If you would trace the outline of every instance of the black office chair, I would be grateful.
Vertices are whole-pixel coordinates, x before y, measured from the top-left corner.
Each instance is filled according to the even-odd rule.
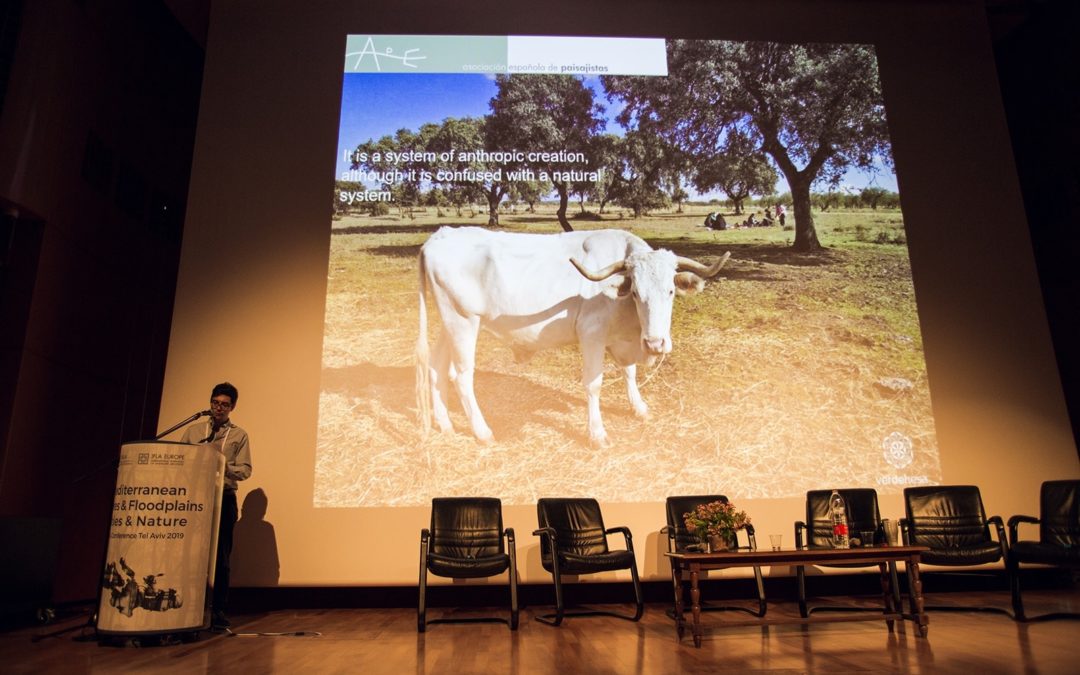
[[[723,495],[701,495],[697,496],[669,496],[666,501],[667,525],[663,530],[667,537],[669,552],[685,552],[700,544],[697,536],[686,528],[683,515],[693,511],[697,506],[717,501],[728,503],[728,498]],[[762,574],[759,566],[753,566],[757,589],[758,610],[735,606],[703,606],[702,611],[724,611],[733,610],[744,611],[759,617],[765,616],[767,607],[764,591]],[[757,550],[755,531],[752,525],[748,524],[745,529],[748,537],[748,546],[742,547],[736,542],[736,547],[751,550]],[[673,582],[677,587],[682,580],[673,577]],[[669,611],[669,616],[674,616],[673,611]]]
[[[832,548],[833,526],[830,513],[830,501],[832,489],[808,491],[806,501],[806,520],[795,522],[795,540],[797,548]],[[884,544],[884,530],[880,516],[876,490],[869,488],[837,489],[845,502],[849,534],[867,531],[875,532],[875,540],[864,545]],[[804,565],[798,565],[796,569],[798,598],[800,613],[804,618],[816,611],[867,611],[863,608],[835,605],[808,606]],[[892,562],[886,564],[891,584],[891,599],[896,612],[902,609],[896,564]],[[822,565],[837,568],[853,568],[869,566],[856,563],[850,564]]]
[[[501,500],[494,498],[434,498],[432,502],[430,527],[421,531],[419,581],[418,632],[424,632],[428,623],[472,622],[477,621],[505,621],[497,618],[426,619],[427,573],[450,578],[480,578],[498,575],[509,570],[510,602],[511,606],[509,624],[511,630],[517,630],[519,619],[515,536],[512,528],[502,529]]]
[[[1007,560],[1008,549],[1003,520],[998,516],[986,517],[978,486],[955,485],[951,486],[925,486],[904,488],[904,496],[906,517],[898,521],[904,545],[927,546],[930,550],[921,554],[920,563],[945,566],[973,566]],[[926,608],[941,611],[989,611],[1009,614],[1007,609],[989,606],[934,605]],[[992,537],[990,525],[994,525],[997,541]],[[967,574],[986,574],[975,571]]]
[[[599,504],[595,499],[577,498],[546,498],[538,500],[537,509],[539,527],[533,534],[541,538],[541,561],[544,568],[552,574],[556,592],[556,613],[538,616],[536,620],[555,626],[559,626],[565,616],[583,616],[606,615],[636,621],[642,617],[644,607],[630,530],[625,527],[605,528]],[[629,568],[632,578],[637,612],[632,616],[602,611],[565,612],[562,575],[579,575]],[[607,534],[623,533],[626,550],[609,550],[607,542]]]
[[[1008,520],[1010,546],[1007,559],[1015,620],[1031,621],[1061,618],[1080,618],[1080,614],[1067,612],[1055,612],[1029,618],[1025,615],[1021,594],[1019,575],[1019,563],[1033,563],[1073,569],[1080,568],[1080,480],[1044,481],[1040,493],[1040,518],[1016,514]],[[1020,523],[1036,524],[1040,525],[1038,541],[1018,539]]]

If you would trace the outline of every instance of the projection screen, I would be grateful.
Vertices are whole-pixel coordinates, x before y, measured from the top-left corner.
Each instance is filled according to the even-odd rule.
[[[501,497],[506,527],[515,527],[522,582],[550,584],[539,555],[535,498],[582,495],[599,498],[607,524],[631,529],[643,579],[667,580],[664,501],[668,495],[723,493],[751,516],[759,536],[780,533],[793,544],[793,521],[804,519],[806,489],[875,487],[884,518],[903,517],[902,487],[919,483],[978,484],[989,516],[1037,512],[1040,481],[1079,475],[1077,459],[1042,305],[981,3],[757,3],[554,3],[549,10],[466,2],[444,7],[408,0],[384,6],[325,0],[314,10],[281,0],[238,0],[213,5],[160,419],[162,428],[204,408],[212,384],[228,379],[241,390],[233,418],[252,438],[253,475],[240,485],[233,582],[238,586],[414,586],[420,529],[429,525],[431,496]],[[426,435],[416,389],[421,249],[442,229],[531,242],[608,233],[709,266],[731,256],[699,292],[674,296],[655,358],[634,373],[648,419],[635,412],[623,372],[604,340],[597,403],[606,443],[592,435],[582,342],[563,328],[569,309],[516,319],[522,330],[555,323],[558,347],[478,332],[472,390],[492,440],[479,441],[448,370],[446,432],[433,403]],[[566,257],[540,274],[515,263],[500,268],[540,299],[572,282],[598,304],[638,311],[633,286],[620,298],[624,280],[587,281]],[[810,185],[799,178],[814,156],[803,132],[826,92],[863,112],[844,126],[844,166],[823,162]],[[444,254],[424,296],[428,354],[434,364],[445,321],[435,293],[457,288],[447,278],[474,279]],[[770,152],[746,104],[755,95],[772,97],[779,139]],[[796,50],[800,66],[776,81],[752,70],[754,50],[773,50],[780,65]],[[477,153],[447,167],[424,156],[449,137],[454,151]],[[735,208],[731,174],[769,183]],[[625,323],[593,321],[628,346],[645,344]],[[536,90],[558,92],[566,110],[545,115]],[[796,193],[806,190],[814,229],[801,228]],[[565,235],[554,171],[567,173]],[[628,42],[535,35],[639,36]],[[502,170],[507,187],[477,175]],[[629,576],[604,574],[581,578],[604,582]],[[795,250],[816,237],[822,250]],[[582,260],[591,274],[602,262]]]
[[[528,505],[545,496],[592,496],[604,502],[661,502],[675,486],[698,493],[722,492],[755,498],[794,497],[822,484],[875,486],[883,494],[942,479],[915,298],[874,47],[863,45],[612,38],[349,35],[345,52],[323,346],[314,496],[316,507],[420,506],[441,495],[485,494]],[[625,270],[598,282],[585,279],[569,258],[603,267],[644,246],[709,266],[730,253],[730,261],[699,291],[643,300],[650,282]],[[797,250],[808,236],[820,250]],[[415,365],[419,339],[426,361]]]

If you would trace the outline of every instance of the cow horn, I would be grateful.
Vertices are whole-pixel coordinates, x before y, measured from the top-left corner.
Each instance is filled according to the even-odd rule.
[[[598,282],[606,279],[615,274],[624,270],[626,265],[625,260],[619,260],[606,267],[596,272],[591,272],[581,263],[572,257],[570,261],[582,276],[592,281]]]
[[[707,267],[703,264],[692,259],[679,256],[677,258],[678,271],[691,271],[706,279],[716,276],[730,257],[730,252],[727,252],[711,266]]]

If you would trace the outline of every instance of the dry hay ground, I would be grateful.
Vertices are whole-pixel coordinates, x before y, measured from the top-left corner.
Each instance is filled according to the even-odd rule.
[[[701,213],[582,223],[579,228],[618,227],[631,230],[655,244],[707,261],[729,249],[733,260],[702,294],[677,299],[673,329],[674,351],[655,368],[638,370],[652,418],[645,423],[632,416],[618,369],[608,363],[601,408],[613,447],[594,451],[587,444],[585,396],[580,383],[580,357],[576,345],[539,354],[527,364],[516,364],[510,351],[490,335],[482,335],[478,349],[477,398],[497,440],[487,447],[473,441],[455,395],[450,406],[456,433],[421,436],[414,393],[413,354],[418,324],[416,255],[422,242],[440,225],[479,224],[480,218],[346,218],[334,224],[325,328],[316,475],[315,506],[421,505],[440,495],[496,495],[508,504],[528,504],[543,496],[587,495],[609,502],[661,501],[671,493],[722,493],[736,498],[795,496],[822,485],[876,485],[885,492],[901,489],[886,482],[898,474],[940,481],[938,456],[906,246],[850,239],[850,221],[877,220],[877,226],[903,232],[899,214],[822,214],[816,219],[827,250],[811,257],[795,255],[788,248],[792,234],[776,228],[710,233],[699,226]],[[914,463],[897,472],[884,459],[881,440],[896,430],[914,441]],[[503,229],[558,232],[554,217],[503,216]],[[901,376],[915,385],[908,393],[882,393],[876,381]],[[434,342],[440,322],[429,300],[429,339]]]

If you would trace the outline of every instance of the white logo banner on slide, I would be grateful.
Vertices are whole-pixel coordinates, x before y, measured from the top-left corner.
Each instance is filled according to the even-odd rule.
[[[126,443],[121,449],[98,620],[98,630],[104,633],[152,633],[194,629],[205,627],[205,602],[213,564],[212,555],[216,541],[225,458],[212,446],[164,442]]]

